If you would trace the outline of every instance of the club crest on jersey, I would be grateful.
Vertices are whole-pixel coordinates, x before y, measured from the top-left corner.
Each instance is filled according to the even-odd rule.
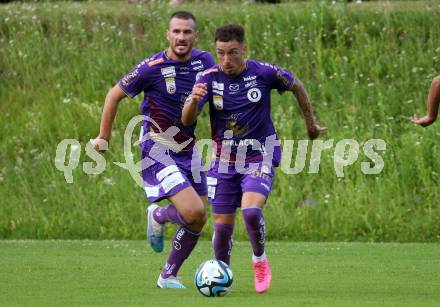
[[[261,97],[261,91],[257,88],[250,88],[247,93],[247,96],[248,100],[252,102],[256,102],[260,101]]]
[[[223,108],[223,98],[222,96],[214,95],[213,98],[213,103],[216,110],[222,110]]]
[[[174,94],[176,91],[176,87],[175,78],[165,78],[167,92],[170,94]]]

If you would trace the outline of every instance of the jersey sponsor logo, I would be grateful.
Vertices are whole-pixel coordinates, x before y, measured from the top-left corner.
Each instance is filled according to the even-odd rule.
[[[214,94],[218,95],[223,96],[223,91],[220,91],[216,89],[214,89],[212,90],[213,94]]]
[[[254,144],[254,139],[242,139],[240,140],[223,140],[222,142],[222,146],[241,147],[246,146],[244,147],[252,146],[253,148]]]
[[[184,75],[189,74],[189,67],[179,67],[179,74]]]
[[[200,60],[194,60],[196,61],[191,61],[191,65],[195,65],[202,64],[202,61]]]
[[[232,92],[236,92],[238,91],[240,87],[239,84],[233,83],[234,84],[230,84],[229,87],[229,91]]]
[[[214,95],[213,98],[213,103],[216,110],[222,110],[223,108],[223,98],[222,96]]]
[[[193,67],[193,70],[198,71],[200,71],[204,69],[204,65],[202,63],[201,65]]]
[[[170,94],[174,94],[176,91],[176,87],[175,78],[165,78],[166,88],[168,93]]]
[[[176,71],[174,66],[169,66],[171,67],[167,67],[161,68],[161,73],[165,78],[170,77],[176,77]]]
[[[165,60],[162,58],[158,58],[158,59],[150,61],[149,63],[148,61],[148,66],[151,67],[155,65],[163,62]]]
[[[254,87],[258,85],[256,84],[258,84],[256,80],[254,80],[245,84],[245,88]]]
[[[122,84],[125,86],[128,86],[131,81],[137,76],[139,75],[139,73],[138,69],[135,69],[135,70],[126,75],[122,80]]]
[[[241,113],[237,113],[239,114],[232,114],[226,121],[226,127],[233,132],[233,136],[236,137],[240,137],[244,135],[248,130],[249,129],[249,125],[247,124],[243,127],[237,124]]]
[[[261,91],[257,88],[252,88],[248,90],[247,96],[248,100],[255,103],[256,102],[260,101],[261,97]]]
[[[247,82],[248,81],[256,80],[257,76],[246,76],[248,77],[244,77],[243,80]]]
[[[222,91],[224,90],[224,84],[222,83],[218,83],[220,82],[213,81],[212,84],[212,88],[215,89]]]

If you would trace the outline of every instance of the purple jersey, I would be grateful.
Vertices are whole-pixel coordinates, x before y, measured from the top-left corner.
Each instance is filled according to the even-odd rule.
[[[222,72],[218,65],[205,71],[196,83],[207,83],[208,93],[199,104],[199,110],[209,101],[212,138],[217,145],[216,154],[217,158],[225,158],[221,147],[230,146],[229,161],[234,161],[237,157],[237,153],[246,154],[246,162],[262,160],[266,150],[270,147],[272,151],[272,160],[275,166],[279,165],[281,157],[281,152],[273,123],[270,116],[271,108],[270,98],[272,89],[276,89],[280,92],[286,91],[293,85],[295,78],[292,73],[272,64],[259,62],[252,60],[247,60],[245,70],[239,75],[231,78]],[[266,138],[271,140],[272,145],[268,145]],[[229,134],[224,134],[229,129]]]
[[[157,124],[151,124],[148,120],[143,123],[143,133],[151,132],[158,133],[164,132],[169,128],[173,126],[177,127],[179,131],[174,137],[175,141],[180,144],[191,139],[193,140],[183,150],[189,150],[193,147],[195,137],[194,135],[195,125],[188,127],[183,126],[180,119],[183,105],[187,97],[191,92],[197,76],[207,69],[214,65],[214,60],[209,52],[192,49],[191,59],[185,62],[181,62],[173,60],[167,57],[165,51],[160,52],[141,62],[137,65],[125,76],[118,82],[123,91],[130,97],[134,97],[143,91],[144,97],[141,107],[142,114],[151,118]],[[142,142],[140,146],[144,149],[148,142]]]

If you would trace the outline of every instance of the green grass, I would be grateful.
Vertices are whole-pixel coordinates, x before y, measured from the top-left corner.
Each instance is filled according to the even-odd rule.
[[[352,138],[361,143],[373,138],[385,139],[387,150],[381,153],[386,165],[379,175],[363,175],[359,164],[370,160],[361,152],[357,162],[345,169],[346,177],[338,178],[333,167],[334,148],[323,152],[319,174],[309,174],[310,146],[304,171],[296,176],[277,173],[275,186],[265,210],[269,227],[268,238],[284,240],[440,242],[439,172],[440,168],[439,123],[424,130],[409,123],[409,118],[414,112],[423,113],[430,80],[440,73],[440,6],[438,1],[370,2],[362,5],[325,2],[296,3],[290,2],[279,5],[260,5],[228,0],[226,4],[191,1],[181,7],[197,14],[200,32],[199,48],[213,51],[212,38],[214,29],[228,21],[245,25],[250,57],[276,63],[293,71],[304,83],[311,97],[319,122],[330,129],[324,139],[333,139],[335,144],[344,138]],[[166,47],[165,33],[167,18],[175,9],[162,1],[152,1],[144,5],[129,5],[123,1],[49,2],[0,4],[0,161],[0,238],[121,239],[142,239],[145,202],[144,191],[135,185],[128,173],[112,163],[123,161],[123,133],[130,118],[139,112],[140,98],[122,103],[114,127],[114,134],[105,172],[98,176],[88,176],[82,170],[82,162],[87,161],[83,145],[97,134],[103,101],[107,90],[137,62]],[[280,139],[306,139],[306,130],[296,103],[291,95],[273,94],[272,116]],[[68,185],[54,165],[56,145],[65,138],[76,138],[82,143],[81,161],[73,174],[74,182]],[[208,115],[203,113],[197,130],[199,137],[209,137]],[[244,227],[239,226],[236,234],[239,239],[245,239]],[[309,198],[314,198],[314,205],[310,205]]]
[[[143,241],[0,241],[0,303],[4,306],[205,306],[305,306],[435,306],[440,300],[440,261],[438,257],[440,244],[383,244],[361,243],[303,243],[269,242],[267,247],[273,274],[273,282],[270,291],[262,296],[254,292],[250,257],[251,250],[248,242],[235,242],[231,265],[235,279],[231,293],[225,298],[206,298],[199,294],[192,283],[193,275],[198,264],[212,257],[211,242],[201,241],[181,270],[181,275],[188,288],[182,291],[156,289],[155,282],[165,259],[166,253],[155,255]]]

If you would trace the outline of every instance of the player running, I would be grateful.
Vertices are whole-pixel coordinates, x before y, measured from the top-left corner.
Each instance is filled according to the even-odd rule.
[[[151,246],[157,252],[163,251],[164,227],[168,221],[179,225],[174,238],[171,252],[157,282],[159,288],[185,288],[177,275],[182,264],[194,249],[206,220],[205,204],[207,200],[206,178],[202,173],[201,180],[194,180],[191,171],[191,158],[200,159],[194,147],[194,124],[184,128],[180,121],[183,104],[193,87],[197,74],[214,65],[214,60],[208,52],[192,49],[198,37],[195,17],[190,12],[180,11],[171,15],[167,32],[168,48],[139,63],[108,92],[103,109],[99,136],[91,142],[98,148],[110,140],[112,124],[116,115],[119,102],[125,97],[134,97],[144,91],[144,97],[141,107],[142,114],[148,117],[142,125],[141,136],[142,175],[148,200],[153,203],[166,198],[172,203],[164,207],[153,204],[147,208],[147,236]]]
[[[214,227],[213,246],[216,258],[229,264],[236,209],[240,207],[252,247],[255,290],[260,293],[267,291],[271,281],[271,271],[265,251],[265,221],[262,210],[272,188],[274,168],[280,164],[281,153],[273,123],[270,117],[270,94],[272,89],[276,89],[280,92],[289,91],[293,92],[304,115],[309,138],[314,139],[326,130],[315,123],[307,94],[301,81],[294,77],[292,73],[269,63],[263,63],[245,58],[244,29],[238,25],[227,25],[216,30],[215,37],[215,48],[219,64],[205,71],[198,80],[186,102],[182,112],[182,121],[184,125],[190,126],[194,124],[200,111],[207,101],[209,104],[212,138],[216,145],[216,156],[208,173],[208,194],[214,218]]]

